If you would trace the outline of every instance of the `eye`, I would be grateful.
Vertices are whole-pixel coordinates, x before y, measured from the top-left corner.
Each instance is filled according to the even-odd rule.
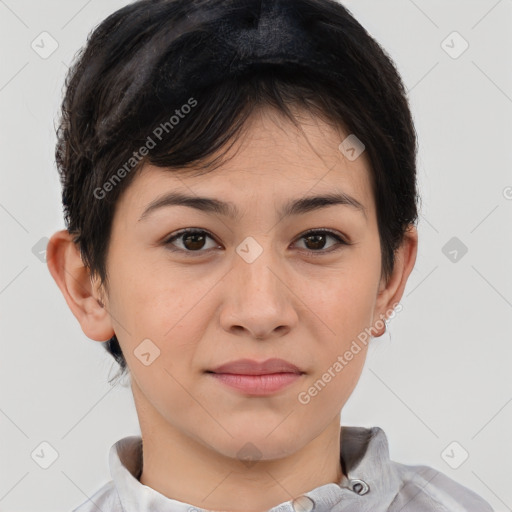
[[[303,239],[306,240],[306,252],[315,256],[324,255],[335,251],[341,248],[342,245],[352,245],[339,235],[330,230],[323,229],[321,230],[312,230],[300,235],[299,240]],[[323,250],[328,237],[337,241],[337,243],[333,244],[329,250]]]
[[[180,231],[168,238],[164,243],[171,251],[175,251],[184,252],[189,254],[205,252],[215,246],[215,244],[211,247],[204,250],[207,238],[214,240],[212,236],[205,230],[187,228]],[[324,229],[320,230],[312,230],[300,235],[299,240],[304,239],[306,244],[305,252],[315,256],[330,253],[338,249],[343,245],[352,245],[339,235],[331,230]],[[325,250],[326,239],[332,238],[337,242],[332,245],[330,249]],[[172,247],[176,241],[181,241],[182,247]]]
[[[165,241],[165,245],[171,246],[175,240],[181,241],[185,249],[169,247],[170,250],[175,251],[179,251],[191,253],[194,252],[207,252],[205,251],[197,250],[203,248],[207,238],[213,239],[210,234],[203,230],[193,229],[188,228],[180,231]]]

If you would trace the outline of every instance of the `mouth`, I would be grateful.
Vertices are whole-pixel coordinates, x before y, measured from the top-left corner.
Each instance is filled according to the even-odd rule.
[[[221,365],[212,370],[207,371],[218,374],[260,375],[264,375],[282,373],[292,373],[299,374],[304,373],[295,365],[283,359],[272,358],[262,362],[248,359],[241,359]]]
[[[286,387],[300,379],[305,373],[295,365],[282,359],[270,359],[262,362],[246,359],[242,359],[219,366],[213,370],[207,370],[206,373],[212,376],[215,380],[240,392],[251,395],[262,396],[274,393]]]

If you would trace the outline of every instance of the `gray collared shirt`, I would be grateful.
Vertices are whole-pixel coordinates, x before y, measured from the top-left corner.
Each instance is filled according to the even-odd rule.
[[[419,465],[406,465],[390,460],[387,439],[384,431],[378,427],[369,428],[348,426],[341,426],[341,452],[348,478],[344,475],[339,483],[329,483],[318,487],[292,500],[284,502],[272,508],[267,512],[428,512],[493,512],[492,507],[477,494],[431,467]],[[142,468],[142,440],[140,436],[130,436],[119,440],[110,448],[109,461],[112,479],[101,488],[88,500],[72,512],[180,512],[211,512],[167,497],[138,481]]]

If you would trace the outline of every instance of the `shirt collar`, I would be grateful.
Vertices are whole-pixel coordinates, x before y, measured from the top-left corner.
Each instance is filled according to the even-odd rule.
[[[267,512],[288,512],[305,511],[324,512],[357,510],[371,510],[373,505],[378,504],[381,509],[387,509],[382,505],[391,503],[399,488],[401,480],[390,460],[387,438],[383,430],[379,427],[370,428],[350,426],[342,426],[340,430],[341,442],[341,452],[348,478],[343,474],[340,482],[324,484],[293,500],[284,502],[272,508]],[[144,512],[157,509],[162,512],[189,512],[193,510],[200,512],[211,512],[168,497],[143,484],[138,480],[142,470],[142,438],[138,436],[129,436],[119,440],[111,447],[109,455],[110,472],[119,496],[124,512]]]

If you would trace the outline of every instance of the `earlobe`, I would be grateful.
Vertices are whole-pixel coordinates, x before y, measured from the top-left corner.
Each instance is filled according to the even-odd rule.
[[[62,230],[53,234],[47,246],[46,259],[49,270],[51,274],[62,293],[70,309],[79,322],[84,333],[89,338],[96,341],[105,341],[109,339],[115,334],[107,308],[99,296],[98,290],[94,289],[89,270],[83,263],[79,249],[73,241],[72,237],[67,230]]]
[[[405,233],[403,242],[396,252],[394,269],[388,281],[383,288],[379,290],[376,303],[376,311],[378,316],[374,318],[373,326],[379,319],[383,320],[387,319],[395,307],[401,299],[410,274],[414,267],[417,255],[418,237],[417,229],[414,225],[410,225]],[[376,336],[378,337],[385,333],[385,326],[383,331]]]

